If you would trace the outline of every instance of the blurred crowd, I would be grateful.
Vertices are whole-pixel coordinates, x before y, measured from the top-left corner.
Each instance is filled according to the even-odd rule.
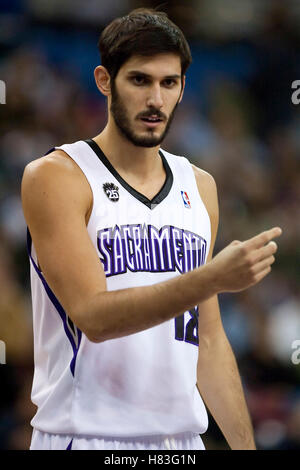
[[[188,2],[165,2],[163,8],[184,31],[190,43],[194,60],[188,72],[185,96],[162,148],[178,155],[185,155],[194,163],[213,175],[217,183],[220,209],[220,223],[216,246],[216,252],[235,239],[246,239],[267,228],[278,225],[283,229],[276,263],[271,274],[260,284],[240,294],[219,296],[223,323],[237,359],[255,432],[258,449],[300,449],[300,362],[300,352],[295,351],[296,339],[300,343],[299,243],[300,227],[299,207],[300,203],[300,107],[291,102],[292,82],[300,78],[300,11],[296,1],[192,0]],[[93,82],[93,68],[99,64],[97,45],[98,36],[107,22],[137,6],[157,6],[163,2],[119,0],[111,3],[97,0],[78,1],[19,1],[1,2],[0,21],[0,79],[6,83],[6,105],[0,105],[0,338],[6,345],[6,365],[0,365],[0,449],[27,449],[31,435],[30,420],[36,410],[30,400],[33,369],[32,330],[29,266],[26,250],[26,229],[20,199],[20,184],[24,167],[30,161],[43,155],[52,147],[95,136],[104,127],[106,120],[106,104]],[[211,415],[209,429],[203,439],[208,449],[226,449],[227,445]]]

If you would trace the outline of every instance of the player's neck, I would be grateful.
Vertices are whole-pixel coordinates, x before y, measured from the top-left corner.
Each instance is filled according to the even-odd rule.
[[[107,125],[103,131],[98,135],[94,139],[109,160],[112,165],[119,173],[123,174],[134,175],[142,180],[147,178],[155,172],[159,173],[164,172],[162,162],[158,152],[159,150],[159,146],[150,148],[136,146],[123,136],[112,126]]]

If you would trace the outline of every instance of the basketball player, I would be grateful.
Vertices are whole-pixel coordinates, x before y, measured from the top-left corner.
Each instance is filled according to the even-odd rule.
[[[218,293],[241,291],[259,282],[270,272],[277,246],[272,239],[280,235],[281,228],[273,228],[243,242],[234,241],[213,258],[212,254],[218,226],[218,207],[216,186],[213,177],[193,165],[184,157],[172,155],[160,147],[170,125],[176,108],[182,99],[186,72],[191,60],[189,47],[181,31],[162,13],[144,9],[138,9],[108,25],[102,33],[99,44],[103,64],[95,68],[95,83],[108,102],[108,122],[103,131],[94,138],[56,147],[45,156],[29,163],[25,169],[22,184],[22,201],[28,228],[28,248],[30,256],[34,327],[35,369],[32,398],[38,409],[32,423],[34,428],[31,449],[118,449],[125,450],[154,449],[199,450],[204,448],[200,435],[207,430],[208,420],[204,402],[211,412],[232,449],[255,449],[252,428],[234,355],[223,329],[217,299]]]

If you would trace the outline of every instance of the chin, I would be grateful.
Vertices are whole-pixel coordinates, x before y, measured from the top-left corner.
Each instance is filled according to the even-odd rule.
[[[153,139],[145,137],[145,138],[136,139],[132,142],[137,146],[150,148],[155,147],[156,147],[161,144],[161,143],[163,139],[161,138]]]
[[[121,132],[126,139],[135,146],[138,147],[151,148],[159,146],[163,140],[165,136],[166,132],[161,132],[160,134],[156,134],[155,131],[149,131],[137,133],[133,132],[133,130],[127,127],[118,125],[118,127]]]
[[[157,146],[161,144],[165,137],[165,133],[156,134],[152,133],[151,134],[147,133],[144,134],[139,136],[137,135],[135,140],[141,144],[144,144],[144,146],[149,147],[153,147]]]

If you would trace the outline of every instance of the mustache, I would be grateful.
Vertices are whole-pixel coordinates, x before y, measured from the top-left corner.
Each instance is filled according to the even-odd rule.
[[[163,120],[167,120],[167,116],[165,114],[158,110],[154,108],[152,108],[144,112],[142,112],[137,115],[137,119],[142,118],[146,118],[150,117],[154,115],[158,117],[158,118]]]

